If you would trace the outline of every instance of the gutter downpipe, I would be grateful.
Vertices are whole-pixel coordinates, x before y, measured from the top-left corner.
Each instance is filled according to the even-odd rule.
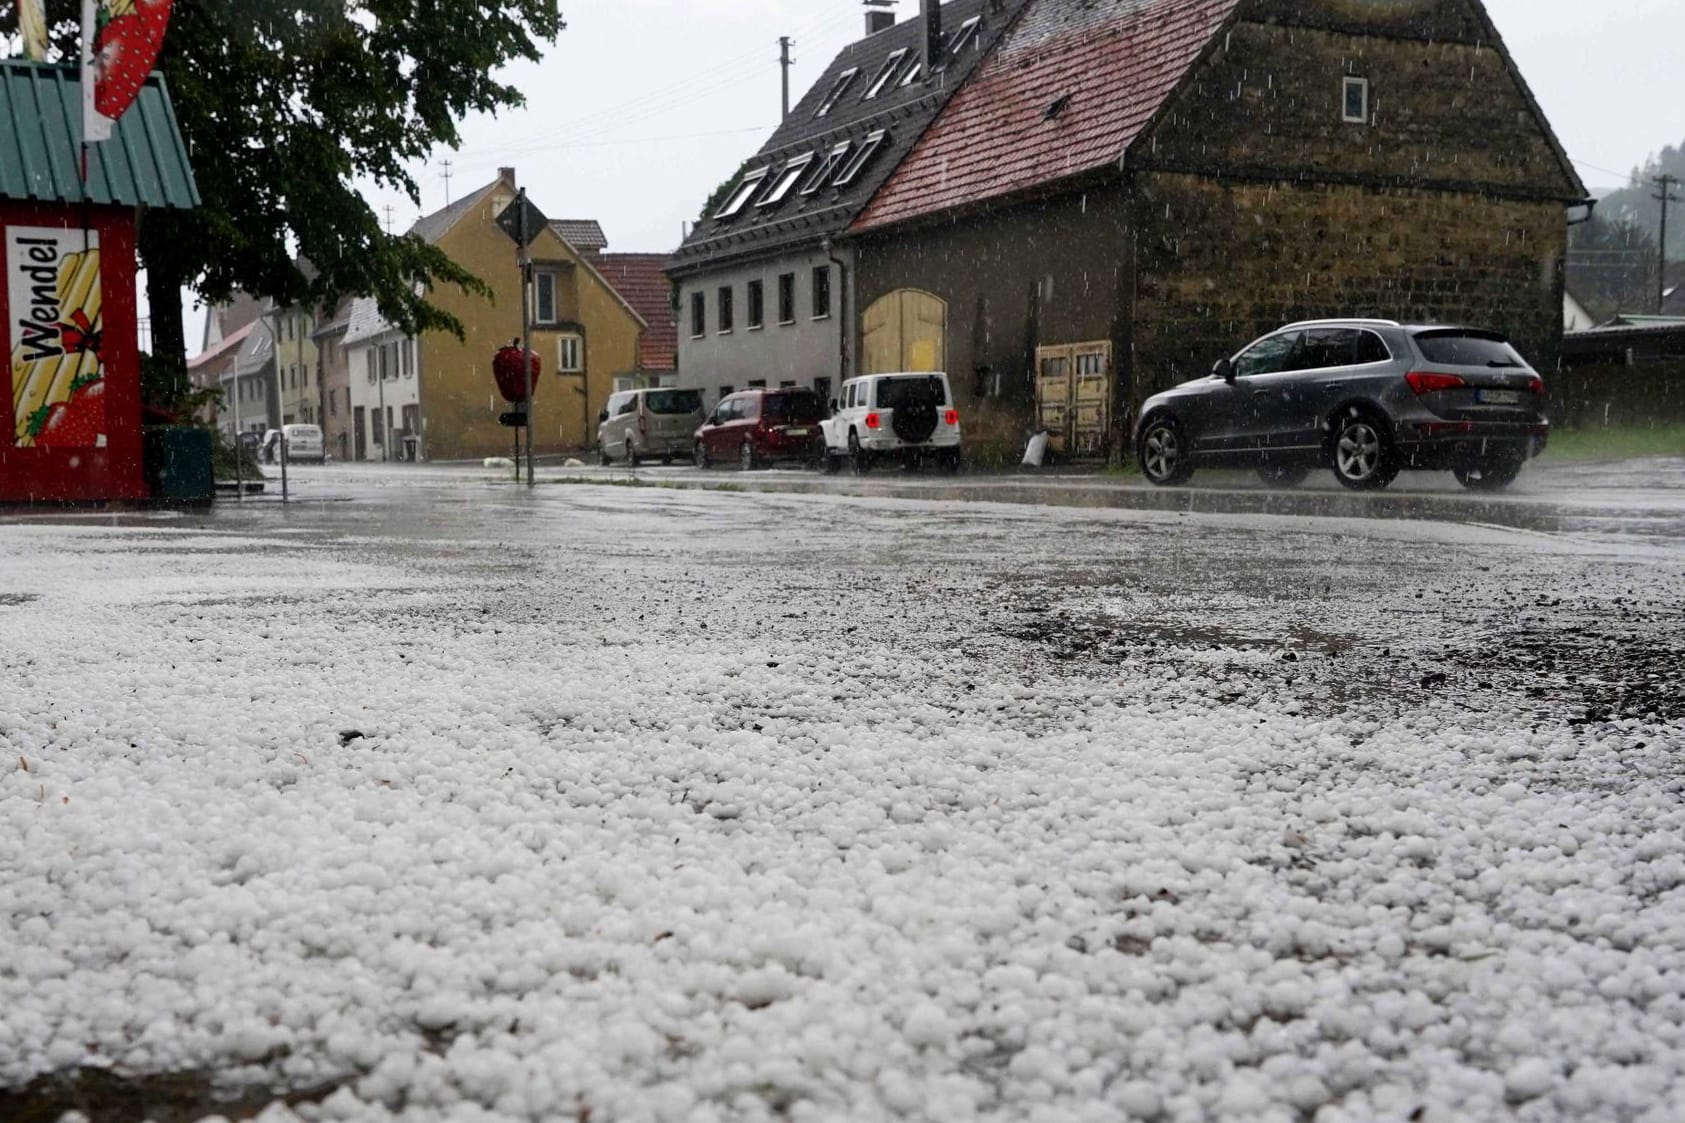
[[[826,235],[821,242],[821,250],[839,271],[838,321],[839,333],[839,367],[837,389],[848,379],[849,350],[849,300],[850,286],[848,265],[835,255],[830,237]]]

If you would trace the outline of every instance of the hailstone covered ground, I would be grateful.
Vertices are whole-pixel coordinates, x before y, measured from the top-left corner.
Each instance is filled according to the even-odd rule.
[[[108,524],[66,519],[0,529],[0,1105],[97,1106],[87,1088],[152,1089],[155,1119],[261,1112],[263,1119],[686,1121],[1685,1120],[1685,714],[1681,700],[1685,559],[1670,547],[1431,524],[1078,511],[861,499],[560,487],[420,490],[381,501]]]

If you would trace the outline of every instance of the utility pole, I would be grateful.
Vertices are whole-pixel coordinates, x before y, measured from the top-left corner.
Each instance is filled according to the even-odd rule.
[[[1661,189],[1654,197],[1660,204],[1659,270],[1658,275],[1656,311],[1658,315],[1664,312],[1667,288],[1667,246],[1668,212],[1670,204],[1681,203],[1681,197],[1672,191],[1681,183],[1679,178],[1670,174],[1656,176],[1653,182]]]
[[[783,35],[779,40],[781,51],[780,65],[782,74],[782,119],[787,119],[790,113],[790,69],[793,61],[790,55],[790,50],[793,45],[793,38]]]
[[[443,170],[440,177],[444,180],[445,189],[446,205],[449,206],[451,202],[450,186],[450,182],[453,177],[453,162],[448,159],[441,162]]]

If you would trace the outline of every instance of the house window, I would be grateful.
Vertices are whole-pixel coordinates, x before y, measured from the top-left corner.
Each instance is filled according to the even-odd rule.
[[[878,130],[869,134],[858,150],[834,181],[834,186],[841,187],[846,186],[854,180],[881,146],[886,138],[886,131]]]
[[[558,277],[554,271],[541,270],[534,273],[534,319],[537,324],[549,325],[557,323],[559,319],[557,294],[558,286]]]
[[[747,204],[768,174],[769,168],[762,168],[751,172],[741,181],[736,189],[727,197],[725,202],[714,214],[714,219],[724,219],[732,217],[739,213]]]
[[[729,286],[723,286],[718,289],[718,323],[717,330],[719,334],[728,334],[732,332],[734,324],[733,315],[733,289]]]
[[[406,340],[399,345],[402,357],[403,376],[407,378],[415,376],[415,345],[413,340]]]
[[[735,391],[733,385],[723,385],[719,387],[719,398],[722,400],[732,395]]]
[[[1364,123],[1368,121],[1369,84],[1366,78],[1346,77],[1343,81],[1343,121],[1347,123]]]
[[[828,318],[831,313],[831,271],[829,266],[814,268],[812,275],[812,302],[813,318],[816,320]]]
[[[337,390],[330,390],[328,396],[329,414],[332,416],[337,416]]]
[[[766,207],[775,205],[783,201],[813,161],[813,153],[808,153],[790,161],[771,183],[768,189],[758,202],[757,206]]]
[[[956,57],[969,48],[973,47],[977,44],[981,18],[975,16],[963,22],[955,34],[948,51],[952,56]]]
[[[374,409],[371,414],[373,444],[384,444],[383,418],[380,409]]]
[[[565,375],[583,372],[582,351],[582,338],[576,335],[564,335],[558,339],[558,371]]]
[[[780,324],[793,324],[796,318],[795,307],[795,273],[785,273],[778,277],[778,318]]]
[[[810,176],[802,191],[803,196],[810,195],[819,190],[832,176],[843,161],[851,146],[851,142],[843,141],[833,146]]]
[[[747,288],[747,327],[751,330],[758,330],[764,327],[764,284],[760,279],[748,281]]]
[[[370,347],[365,353],[366,358],[367,378],[368,383],[376,383],[378,376],[378,348]]]
[[[832,88],[819,107],[815,114],[815,118],[821,118],[827,116],[842,98],[858,74],[858,68],[850,68],[839,75]]]
[[[923,76],[923,67],[922,60],[918,55],[914,55],[909,62],[898,84],[898,88],[903,89],[909,87]]]
[[[879,96],[890,84],[908,53],[907,49],[900,49],[893,52],[885,61],[861,100],[872,100]]]
[[[696,292],[691,295],[691,332],[692,338],[703,338],[706,333],[706,306],[705,295],[700,292]]]

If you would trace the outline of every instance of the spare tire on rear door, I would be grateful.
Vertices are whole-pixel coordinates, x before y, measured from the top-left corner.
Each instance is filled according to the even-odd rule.
[[[936,428],[938,417],[939,383],[932,379],[923,380],[900,390],[893,412],[891,427],[896,436],[906,444],[921,444],[930,440]]]

